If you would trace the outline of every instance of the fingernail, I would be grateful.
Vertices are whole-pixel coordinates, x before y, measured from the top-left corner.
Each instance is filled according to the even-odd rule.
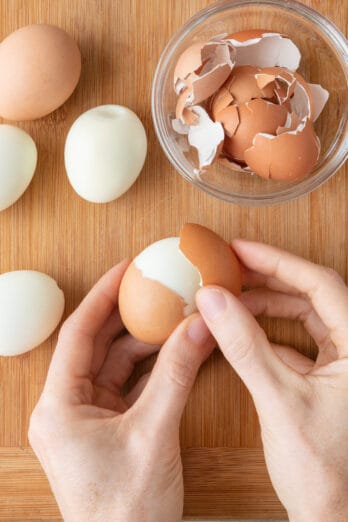
[[[192,320],[189,325],[187,330],[187,334],[190,340],[194,342],[195,344],[202,345],[208,340],[210,336],[210,332],[202,318],[198,316]]]
[[[198,292],[197,297],[197,301],[198,307],[204,318],[205,318],[209,321],[214,321],[226,310],[227,304],[225,296],[220,290],[216,289],[204,288]]]

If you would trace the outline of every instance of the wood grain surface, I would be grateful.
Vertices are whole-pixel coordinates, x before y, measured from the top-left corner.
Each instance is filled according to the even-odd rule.
[[[227,239],[238,236],[265,241],[283,247],[312,260],[334,268],[347,279],[348,201],[348,182],[343,168],[324,186],[312,194],[292,203],[272,208],[242,208],[219,201],[197,190],[177,175],[164,156],[154,133],[150,109],[150,89],[156,63],[167,40],[188,17],[210,2],[203,0],[0,0],[0,38],[28,23],[45,22],[59,25],[74,36],[82,50],[83,64],[81,81],[73,96],[57,111],[42,120],[18,125],[30,132],[37,144],[39,152],[38,168],[30,187],[15,205],[0,214],[0,272],[26,268],[46,272],[58,281],[66,296],[66,316],[70,313],[98,278],[109,268],[125,256],[132,256],[157,239],[177,234],[182,222],[193,221],[208,225]],[[219,353],[215,353],[201,371],[183,418],[181,433],[186,485],[185,513],[187,517],[234,518],[282,518],[284,512],[273,491],[265,469],[256,414],[247,391]],[[41,520],[59,520],[59,512],[42,471],[27,442],[28,419],[42,389],[56,339],[56,333],[49,341],[29,354],[16,358],[3,358],[0,362],[0,519],[8,521]],[[117,201],[106,205],[94,205],[79,198],[70,187],[64,170],[63,157],[64,142],[68,129],[77,116],[86,109],[104,103],[125,104],[139,114],[146,127],[149,140],[149,152],[143,173],[129,192]],[[278,342],[297,345],[305,354],[315,354],[314,347],[300,325],[284,321],[262,321],[267,333]],[[333,20],[344,32],[347,19],[346,3],[333,0],[307,0],[309,4]]]

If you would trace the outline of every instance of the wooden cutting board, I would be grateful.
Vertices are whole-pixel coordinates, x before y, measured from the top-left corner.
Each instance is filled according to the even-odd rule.
[[[8,0],[0,0],[0,39],[22,25],[40,22],[57,24],[73,35],[81,47],[83,59],[82,78],[76,91],[64,106],[46,119],[19,125],[30,132],[38,145],[39,163],[33,182],[22,198],[12,207],[0,214],[0,272],[19,269],[33,269],[46,272],[56,279],[66,294],[66,315],[71,312],[98,277],[124,256],[133,256],[148,244],[165,236],[176,235],[183,222],[194,221],[210,226],[227,239],[239,236],[265,241],[291,250],[312,260],[332,266],[346,278],[348,246],[347,220],[348,184],[343,169],[328,183],[310,196],[283,206],[268,208],[242,208],[221,202],[195,189],[176,174],[162,153],[153,130],[150,109],[150,89],[155,67],[162,49],[173,32],[192,14],[209,3],[205,0]],[[284,512],[273,491],[265,469],[256,414],[247,391],[219,353],[215,354],[202,369],[186,410],[181,429],[186,488],[185,516],[201,517],[282,518]],[[41,392],[56,339],[56,334],[47,343],[27,355],[0,360],[0,519],[8,521],[41,520],[58,520],[59,513],[46,480],[28,444],[27,433],[29,416]],[[146,126],[149,140],[149,153],[143,173],[133,188],[119,200],[107,205],[93,205],[79,198],[70,187],[63,167],[63,147],[68,128],[79,114],[90,107],[105,103],[125,104],[138,113]],[[300,346],[305,353],[313,354],[314,347],[300,326],[286,322],[263,321],[266,330],[275,341]],[[344,30],[345,16],[344,2],[333,0],[307,0],[308,4],[325,14]]]

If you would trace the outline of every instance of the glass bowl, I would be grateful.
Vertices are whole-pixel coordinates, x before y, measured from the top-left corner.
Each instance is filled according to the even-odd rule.
[[[348,146],[348,42],[334,24],[314,10],[294,0],[220,0],[197,13],[176,32],[163,51],[156,70],[152,88],[152,112],[156,134],[165,153],[176,170],[187,180],[197,187],[223,200],[242,205],[273,205],[300,197],[317,188],[331,177],[344,162],[347,156]],[[312,172],[305,178],[290,183],[263,179],[255,175],[233,171],[218,161],[213,164],[203,173],[198,173],[196,151],[189,148],[186,137],[173,132],[171,121],[174,116],[176,97],[173,86],[174,69],[178,58],[185,49],[196,41],[204,41],[219,34],[259,28],[288,35],[299,48],[302,55],[299,71],[308,82],[320,84],[330,92],[329,99],[321,115],[314,125],[321,142],[321,153],[317,164]]]

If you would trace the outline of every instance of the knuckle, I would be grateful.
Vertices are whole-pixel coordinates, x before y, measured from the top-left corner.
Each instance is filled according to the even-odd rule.
[[[187,390],[191,388],[194,378],[196,372],[193,366],[192,362],[187,359],[184,361],[173,357],[169,362],[167,368],[167,375],[170,381],[176,386],[185,390]]]
[[[255,349],[260,342],[263,341],[262,337],[266,337],[264,333],[261,329],[260,331],[253,330],[246,335],[244,332],[229,341],[225,351],[228,358],[230,362],[239,365],[243,363],[248,364],[254,353]]]

